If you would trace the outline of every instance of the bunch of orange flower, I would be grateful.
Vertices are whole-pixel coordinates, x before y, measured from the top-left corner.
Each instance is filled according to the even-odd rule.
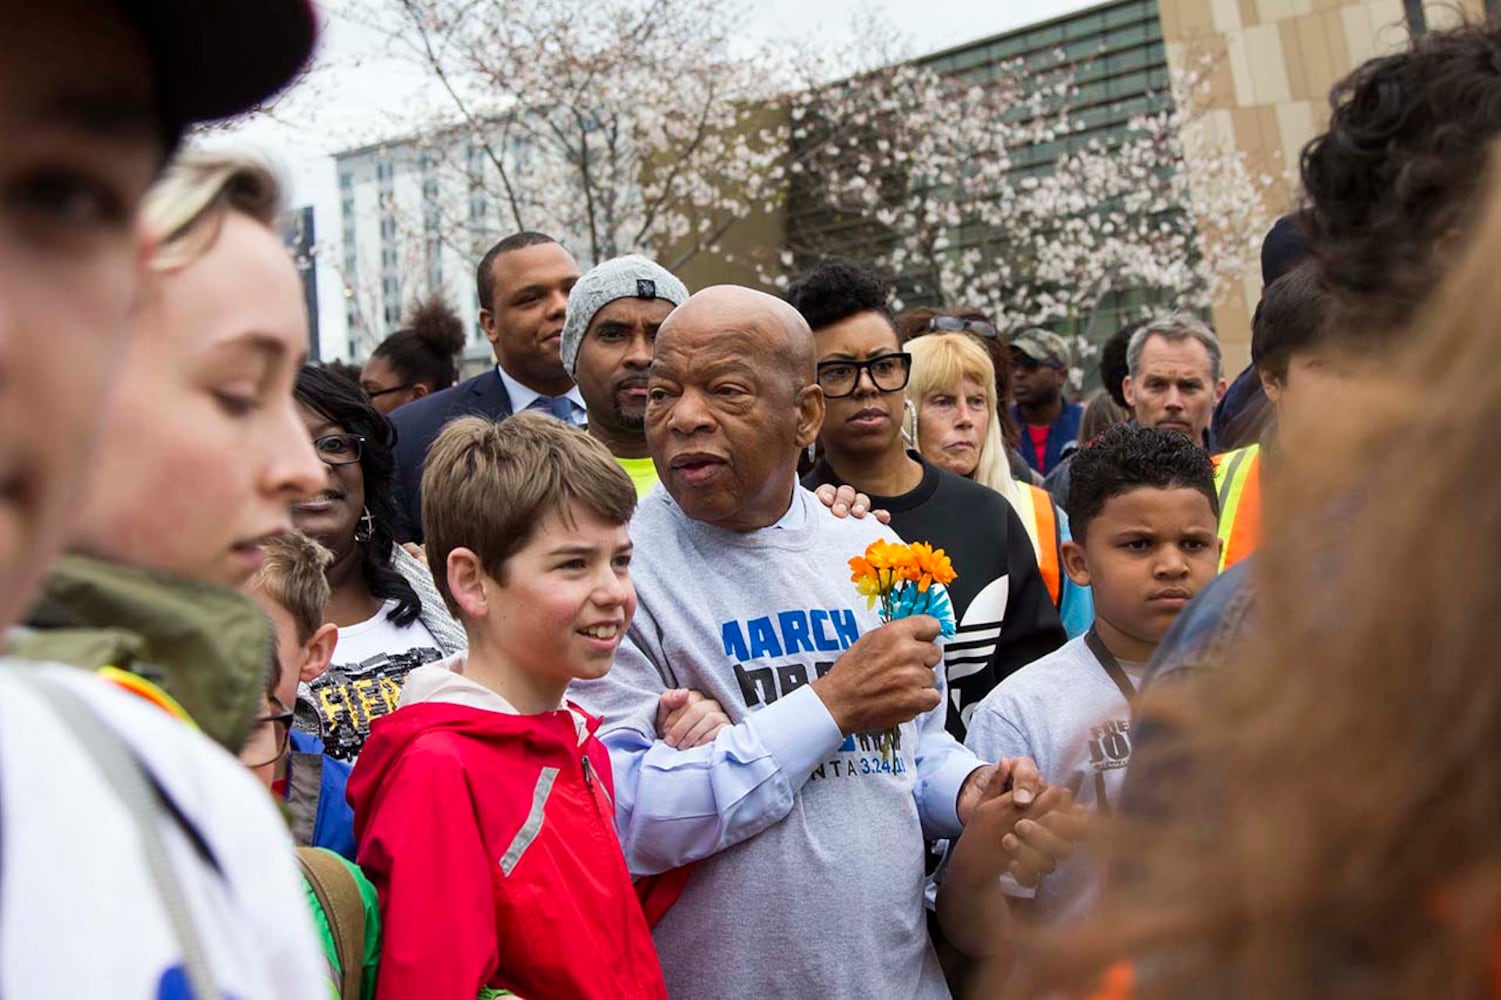
[[[914,615],[929,615],[937,618],[942,636],[951,637],[956,634],[956,622],[952,604],[946,588],[957,576],[945,552],[926,543],[903,544],[877,540],[868,547],[863,556],[852,557],[849,561],[857,591],[868,599],[868,608],[880,601],[882,622],[890,622]],[[896,741],[895,729],[878,734],[883,761],[889,758]]]
[[[954,614],[945,587],[957,577],[946,553],[926,543],[903,544],[877,540],[870,545],[863,555],[852,558],[849,563],[857,591],[867,598],[869,608],[881,601],[881,618],[887,622],[917,614],[927,614],[939,619],[945,637],[955,634]]]
[[[870,606],[889,595],[903,583],[915,583],[919,593],[926,593],[932,584],[948,585],[957,576],[945,551],[922,542],[905,544],[877,540],[868,547],[864,555],[851,558],[849,563],[858,592],[867,597]]]

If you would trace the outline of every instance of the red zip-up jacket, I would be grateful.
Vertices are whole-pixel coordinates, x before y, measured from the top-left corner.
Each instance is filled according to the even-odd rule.
[[[384,1000],[473,1000],[481,988],[507,989],[529,1000],[581,998],[665,1000],[667,994],[655,949],[623,857],[614,825],[613,784],[607,750],[593,735],[599,721],[575,709],[525,716],[441,701],[406,705],[375,723],[347,787],[355,818],[359,863],[379,892],[384,930],[377,994]]]

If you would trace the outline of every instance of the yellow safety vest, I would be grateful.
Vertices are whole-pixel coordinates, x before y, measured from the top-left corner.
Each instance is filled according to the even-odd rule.
[[[1261,462],[1260,445],[1254,445],[1215,456],[1215,485],[1220,509],[1218,529],[1221,546],[1219,567],[1221,572],[1252,554],[1259,546],[1261,535]]]

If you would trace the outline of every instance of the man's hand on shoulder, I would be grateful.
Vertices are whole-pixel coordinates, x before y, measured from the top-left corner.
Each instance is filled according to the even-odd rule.
[[[829,672],[811,684],[843,734],[889,730],[939,706],[941,702],[934,671],[942,656],[936,641],[940,631],[938,621],[930,616],[920,615],[892,622],[868,631],[840,656]]]
[[[720,703],[694,690],[679,688],[665,691],[659,699],[656,722],[658,737],[676,749],[685,750],[712,742],[720,730],[732,724]]]
[[[858,520],[863,518],[869,514],[882,524],[890,524],[891,514],[884,510],[871,510],[870,498],[847,484],[835,488],[832,484],[823,484],[814,491],[818,499],[838,518],[850,517]]]

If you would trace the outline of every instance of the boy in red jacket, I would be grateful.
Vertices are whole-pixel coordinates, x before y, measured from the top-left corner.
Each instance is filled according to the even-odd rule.
[[[472,1000],[507,991],[529,998],[666,998],[654,946],[616,836],[609,755],[593,734],[599,722],[563,699],[570,680],[605,675],[636,608],[627,528],[637,497],[630,479],[600,443],[544,415],[524,413],[499,424],[468,417],[447,425],[432,447],[423,477],[425,549],[438,588],[468,634],[469,652],[414,670],[401,697],[401,709],[375,724],[349,784],[361,865],[380,893],[385,930],[377,994],[385,1000]]]

